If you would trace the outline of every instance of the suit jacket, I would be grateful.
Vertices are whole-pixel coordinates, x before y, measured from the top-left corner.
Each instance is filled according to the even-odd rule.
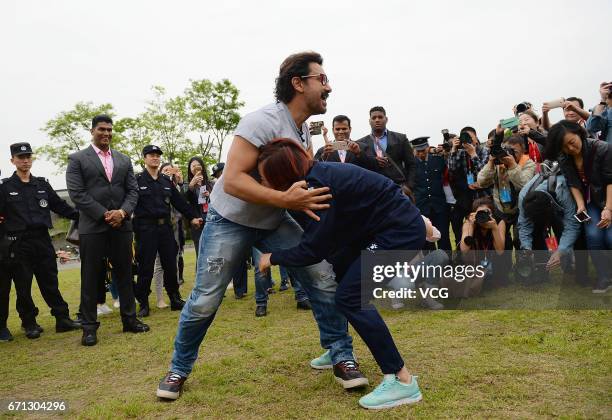
[[[362,151],[358,157],[352,152],[347,150],[346,153],[345,163],[351,163],[369,170],[377,172],[377,163],[374,157],[368,156]],[[339,154],[337,150],[332,151],[325,159],[322,158],[323,152],[324,147],[320,147],[317,151],[313,159],[317,161],[336,162],[341,162]]]
[[[415,159],[413,150],[405,134],[394,132],[387,130],[387,147],[384,155],[393,160],[397,167],[391,163],[388,167],[380,168],[377,164],[376,170],[399,184],[405,182],[412,188],[414,187],[415,177]],[[358,140],[360,146],[363,153],[367,156],[375,158],[376,154],[373,136],[370,134]]]
[[[104,221],[104,213],[109,210],[123,209],[128,215],[122,224],[118,229],[122,231],[132,231],[132,224],[130,218],[137,203],[138,197],[138,185],[134,175],[131,160],[126,155],[111,149],[114,168],[110,182],[109,182],[99,157],[91,146],[85,149],[70,155],[66,176],[66,181],[69,195],[79,212],[79,234],[96,233],[101,233],[113,228]]]

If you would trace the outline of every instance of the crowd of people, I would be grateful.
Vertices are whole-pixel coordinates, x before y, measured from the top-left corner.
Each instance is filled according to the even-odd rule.
[[[256,282],[256,316],[265,316],[272,285],[270,266],[280,264],[281,290],[293,286],[298,308],[312,310],[325,353],[309,362],[313,369],[331,369],[335,378],[346,390],[370,384],[356,361],[348,328],[349,322],[368,346],[385,377],[380,385],[358,401],[363,408],[378,409],[417,402],[423,398],[415,377],[409,372],[376,306],[362,300],[361,251],[374,249],[414,251],[415,260],[431,265],[470,264],[487,268],[481,277],[460,285],[447,284],[455,298],[474,296],[484,288],[508,285],[515,265],[514,278],[527,285],[547,281],[553,268],[575,273],[578,284],[591,287],[594,293],[605,293],[612,288],[610,258],[612,243],[612,82],[600,84],[601,102],[588,111],[578,96],[543,103],[541,116],[528,101],[513,106],[514,117],[495,122],[483,143],[473,127],[465,126],[455,135],[445,128],[435,145],[428,137],[409,138],[388,128],[387,110],[377,105],[369,110],[370,133],[353,141],[349,115],[335,115],[330,130],[321,122],[306,124],[311,116],[325,113],[331,89],[320,54],[305,52],[292,55],[282,62],[276,82],[276,101],[241,118],[225,164],[214,165],[210,178],[202,157],[189,160],[185,178],[178,166],[162,162],[163,150],[154,144],[143,148],[144,170],[135,176],[130,158],[111,148],[113,120],[104,114],[92,118],[92,146],[70,155],[66,174],[67,188],[75,209],[59,198],[45,179],[31,175],[32,149],[28,143],[11,144],[11,160],[17,171],[0,185],[0,210],[3,233],[0,256],[0,342],[13,339],[6,326],[11,281],[16,286],[17,308],[27,338],[38,338],[42,332],[30,288],[34,276],[56,322],[57,332],[82,329],[81,344],[91,347],[97,343],[98,315],[104,314],[105,278],[110,273],[110,288],[121,315],[124,332],[143,333],[151,329],[140,319],[148,316],[152,279],[157,276],[157,307],[165,307],[161,287],[165,288],[172,310],[181,311],[170,368],[157,387],[157,397],[177,400],[199,354],[198,350],[232,279],[237,299],[246,296],[246,260],[252,256]],[[55,254],[48,231],[51,227],[50,210],[77,222],[81,263],[81,298],[77,320],[72,319],[59,290]],[[185,302],[178,290],[184,278],[183,250],[186,226],[189,230],[197,256],[194,287]],[[597,279],[588,279],[586,254],[572,251],[588,251]],[[553,124],[548,113],[555,108],[563,109],[564,119]],[[326,144],[315,152],[311,140],[320,131]],[[425,297],[424,307],[441,310],[444,303]]]

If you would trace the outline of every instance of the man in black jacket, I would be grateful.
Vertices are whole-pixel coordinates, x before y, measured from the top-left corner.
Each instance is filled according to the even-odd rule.
[[[130,218],[138,199],[138,187],[129,157],[110,148],[113,123],[108,115],[98,115],[92,119],[92,145],[85,149],[70,155],[66,176],[67,187],[71,198],[80,212],[79,225],[81,261],[81,311],[83,319],[83,336],[81,344],[91,346],[97,343],[96,331],[98,327],[96,308],[99,278],[103,278],[105,267],[101,259],[108,257],[117,277],[123,331],[137,333],[149,331],[149,327],[137,319],[132,277],[132,225]]]
[[[27,337],[31,339],[38,338],[43,331],[36,321],[38,310],[35,306],[31,296],[31,281],[35,275],[42,295],[56,320],[56,333],[79,329],[80,325],[69,318],[69,309],[59,290],[56,256],[48,230],[52,228],[50,211],[73,220],[78,219],[78,212],[59,197],[45,178],[36,177],[31,174],[32,158],[32,150],[29,143],[15,143],[10,146],[12,156],[11,161],[17,169],[12,176],[3,180],[0,186],[0,212],[4,217],[3,225],[8,239],[11,243],[9,255],[12,259],[6,264],[17,288],[17,307]],[[8,296],[10,281],[2,288],[0,305],[4,314],[8,314]]]
[[[315,155],[314,159],[320,161],[334,162],[351,163],[369,170],[377,171],[377,162],[374,156],[368,156],[362,152],[358,143],[350,140],[351,128],[351,122],[348,116],[342,115],[337,115],[332,122],[332,129],[334,137],[334,142],[330,142],[327,137],[327,128],[323,127],[323,134],[326,145],[318,149]],[[346,142],[346,148],[340,148],[336,147],[340,142]]]
[[[372,130],[371,134],[362,138],[357,141],[362,151],[365,155],[375,159],[377,163],[377,171],[386,176],[398,184],[406,183],[412,189],[414,185],[415,173],[415,160],[412,148],[405,134],[389,131],[386,127],[388,120],[385,109],[381,106],[376,106],[370,109],[370,117],[369,121]]]

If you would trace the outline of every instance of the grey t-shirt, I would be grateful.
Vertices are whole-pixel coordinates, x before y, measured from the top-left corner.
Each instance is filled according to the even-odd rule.
[[[234,134],[243,138],[258,147],[267,143],[276,138],[288,138],[300,143],[306,150],[311,146],[311,140],[307,124],[303,124],[300,131],[297,127],[286,105],[281,102],[277,102],[266,106],[243,117],[237,127]],[[223,174],[216,183],[211,194],[211,206],[223,217],[233,222],[246,226],[263,229],[275,229],[280,223],[283,209],[264,205],[249,203],[224,192],[224,182],[225,174]]]

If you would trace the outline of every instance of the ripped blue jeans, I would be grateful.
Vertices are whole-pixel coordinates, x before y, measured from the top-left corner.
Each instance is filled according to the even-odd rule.
[[[210,208],[208,212],[205,226],[200,240],[195,285],[180,315],[170,370],[185,377],[190,374],[198,355],[199,348],[216,314],[235,269],[251,250],[253,246],[266,253],[295,246],[299,243],[303,231],[296,221],[286,213],[277,230],[265,230],[248,227],[229,221]],[[334,364],[344,360],[353,360],[352,338],[348,333],[348,322],[335,306],[335,293],[337,285],[331,265],[324,261],[311,266],[287,268],[290,276],[299,281],[310,298],[314,316],[319,328],[321,346],[329,350]]]

